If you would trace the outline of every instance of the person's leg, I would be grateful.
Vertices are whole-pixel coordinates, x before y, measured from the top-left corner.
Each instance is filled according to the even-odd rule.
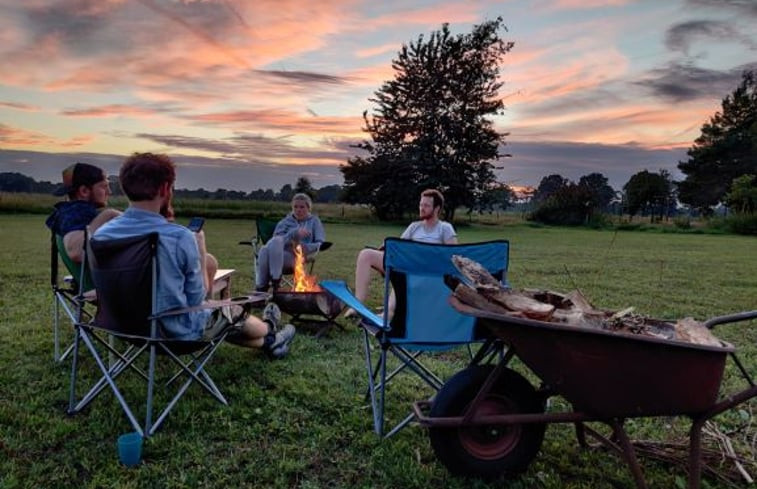
[[[269,249],[267,244],[260,249],[256,260],[255,283],[256,290],[261,291],[267,291],[269,280],[270,282],[269,255]]]
[[[242,346],[253,348],[260,348],[272,359],[283,358],[288,353],[290,344],[296,333],[294,326],[286,324],[279,330],[279,323],[281,319],[281,313],[276,303],[269,303],[264,310],[262,319],[251,315],[244,319],[237,332],[227,337],[230,342]]]
[[[360,251],[356,260],[355,279],[355,295],[362,303],[367,299],[371,278],[371,268],[382,274],[384,273],[383,264],[384,252],[379,250],[371,249],[366,248]]]
[[[355,275],[355,295],[357,299],[364,303],[367,298],[371,279],[371,268],[382,274],[384,273],[383,265],[384,251],[366,248],[359,252],[356,262]],[[356,313],[352,308],[348,308],[343,315],[348,318],[356,315]]]
[[[284,263],[284,241],[282,237],[278,236],[271,238],[265,247],[268,248],[268,260],[270,277],[271,281],[277,282],[280,281]]]

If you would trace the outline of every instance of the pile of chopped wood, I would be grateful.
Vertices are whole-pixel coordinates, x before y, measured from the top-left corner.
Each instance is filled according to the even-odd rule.
[[[720,346],[721,342],[702,323],[690,318],[681,319],[674,323],[652,319],[633,312],[635,308],[631,307],[616,312],[597,309],[577,290],[564,294],[548,290],[528,289],[515,290],[506,288],[483,267],[479,263],[459,255],[453,255],[452,262],[468,283],[460,281],[450,284],[456,297],[463,302],[475,308],[494,313],[543,321],[568,324],[572,326],[583,327],[638,334],[705,345]]]

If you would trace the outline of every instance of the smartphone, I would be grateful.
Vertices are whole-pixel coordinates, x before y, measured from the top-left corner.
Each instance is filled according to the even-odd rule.
[[[202,228],[205,221],[205,219],[201,217],[193,217],[187,226],[191,231],[195,232],[199,232]]]

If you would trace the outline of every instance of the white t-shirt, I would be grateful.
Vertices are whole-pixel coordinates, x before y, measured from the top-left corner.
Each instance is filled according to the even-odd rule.
[[[424,226],[424,221],[416,221],[411,223],[402,234],[401,238],[420,242],[433,243],[444,243],[449,242],[452,238],[456,237],[456,232],[450,223],[439,220],[432,228],[428,229]]]

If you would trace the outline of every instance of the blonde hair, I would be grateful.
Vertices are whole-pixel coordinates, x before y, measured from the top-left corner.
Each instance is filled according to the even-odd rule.
[[[296,201],[304,201],[309,209],[312,209],[312,200],[310,196],[304,193],[298,193],[293,196],[292,200],[292,204]]]

